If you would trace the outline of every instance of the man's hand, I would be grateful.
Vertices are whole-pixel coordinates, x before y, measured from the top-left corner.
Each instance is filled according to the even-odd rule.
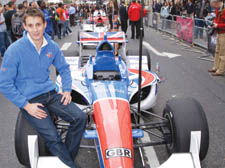
[[[47,115],[45,111],[38,107],[43,107],[45,106],[39,103],[34,103],[30,104],[32,103],[27,103],[24,107],[25,110],[32,116],[38,119],[42,119],[47,117]]]
[[[218,26],[218,24],[214,23],[212,27],[213,28],[217,28]]]
[[[71,94],[71,92],[67,91],[64,92],[61,92],[57,93],[62,95],[61,103],[62,101],[63,105],[71,104],[70,103],[72,99]]]

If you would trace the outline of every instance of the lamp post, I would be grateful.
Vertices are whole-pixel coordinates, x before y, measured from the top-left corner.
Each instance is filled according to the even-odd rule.
[[[144,0],[141,0],[141,12],[140,25],[140,29],[139,44],[139,75],[138,90],[138,113],[140,113],[141,109],[140,110],[141,102],[141,86],[142,70],[142,46],[143,36],[142,38],[143,34],[143,8]],[[138,114],[138,123],[140,122],[140,118]]]

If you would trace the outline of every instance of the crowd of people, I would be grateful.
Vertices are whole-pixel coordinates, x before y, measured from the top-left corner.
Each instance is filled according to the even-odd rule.
[[[12,1],[10,1],[6,4],[0,4],[0,53],[3,58],[4,53],[10,44],[14,42],[23,36],[24,29],[23,26],[23,18],[25,11],[29,8],[36,8],[41,10],[44,14],[47,25],[45,32],[54,40],[56,36],[60,39],[73,32],[70,27],[76,26],[77,22],[82,22],[82,20],[87,18],[93,13],[95,9],[95,5],[76,5],[75,3],[69,4],[57,3],[59,4],[49,3],[47,4],[44,0],[33,1],[29,3],[26,0],[22,3],[17,5]]]
[[[208,0],[192,0],[184,1],[182,4],[180,0],[172,1],[166,1],[166,0],[162,3],[159,1],[153,0],[152,9],[152,11],[159,14],[162,19],[162,29],[166,29],[168,25],[169,25],[167,21],[169,20],[176,21],[176,16],[184,16],[188,17],[193,18],[195,19],[195,23],[194,38],[203,38],[203,27],[206,26],[204,22],[204,18],[212,12],[214,11],[213,7],[210,6],[210,1]]]

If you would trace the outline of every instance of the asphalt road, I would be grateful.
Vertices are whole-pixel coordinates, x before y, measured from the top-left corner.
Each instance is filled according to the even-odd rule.
[[[198,59],[199,56],[203,56],[205,53],[198,49],[189,48],[186,44],[179,42],[170,37],[159,32],[157,32],[151,29],[145,28],[145,34],[144,41],[148,43],[160,53],[165,52],[177,54],[181,56],[171,58],[157,55],[151,50],[152,68],[153,72],[157,61],[160,66],[160,73],[159,75],[163,80],[159,87],[159,94],[157,104],[153,109],[153,113],[161,114],[165,105],[167,100],[173,97],[193,97],[201,103],[205,111],[208,121],[210,133],[210,141],[209,150],[206,158],[202,163],[203,168],[225,168],[225,130],[224,132],[225,124],[224,120],[225,118],[225,77],[213,77],[206,71],[212,67],[212,62]],[[14,132],[17,115],[19,110],[0,94],[0,168],[23,168],[18,162],[15,154],[14,145]],[[79,155],[76,160],[81,167],[90,168],[98,167],[97,157],[95,151],[81,149]],[[55,40],[61,48],[66,43],[72,43],[67,50],[64,51],[65,55],[73,55],[78,48],[75,42],[77,38],[77,27],[73,28],[73,34],[61,40]],[[164,162],[167,158],[165,147],[161,146],[162,147],[155,147],[156,152],[159,162],[160,163]],[[129,42],[127,48],[138,49],[139,41],[137,40],[130,40],[130,26],[128,34],[127,32]],[[140,160],[139,156],[135,156],[135,168],[141,168]],[[154,168],[151,159],[146,156],[150,161],[148,167]]]

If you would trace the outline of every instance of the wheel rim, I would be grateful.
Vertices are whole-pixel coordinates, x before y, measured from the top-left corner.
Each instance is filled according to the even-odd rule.
[[[173,151],[173,150],[175,146],[175,142],[174,144],[175,140],[175,131],[173,126],[172,117],[170,113],[172,113],[170,112],[168,113],[167,113],[163,116],[168,120],[169,126],[169,128],[171,137],[170,140],[171,138],[171,143],[167,143],[166,146],[170,152]]]

